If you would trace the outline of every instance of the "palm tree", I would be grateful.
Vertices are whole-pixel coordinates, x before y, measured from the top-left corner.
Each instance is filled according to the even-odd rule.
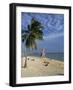
[[[22,42],[25,42],[26,49],[27,48],[31,49],[30,48],[33,50],[33,49],[37,49],[36,39],[37,40],[43,40],[43,30],[42,32],[43,27],[42,27],[41,23],[33,18],[32,19],[30,25],[27,26],[27,30],[22,30]],[[26,57],[24,67],[28,66],[27,65],[27,54]]]

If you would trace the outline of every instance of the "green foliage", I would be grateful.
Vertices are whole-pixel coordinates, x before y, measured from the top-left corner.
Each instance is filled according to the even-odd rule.
[[[42,27],[41,23],[33,18],[32,19],[30,25],[27,26],[27,30],[22,30],[22,42],[26,41],[25,42],[25,44],[27,48],[37,49],[36,39],[37,40],[43,40],[43,30],[42,32],[43,27]]]

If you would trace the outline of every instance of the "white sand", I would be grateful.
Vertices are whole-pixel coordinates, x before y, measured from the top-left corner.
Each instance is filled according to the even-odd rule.
[[[23,67],[25,62],[25,57],[23,58],[22,59],[21,65],[22,63],[21,67],[22,65],[21,72],[21,77],[29,77],[42,76],[51,76],[60,75],[64,75],[64,62],[63,62],[56,60],[52,59],[52,60],[49,58],[43,58],[39,57],[29,56],[29,58],[28,56],[29,60],[27,60],[27,67],[25,68]],[[48,64],[47,65],[47,66],[44,65]]]

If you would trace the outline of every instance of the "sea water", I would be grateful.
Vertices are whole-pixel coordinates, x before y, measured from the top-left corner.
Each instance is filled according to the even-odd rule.
[[[64,61],[64,53],[46,53],[46,58],[50,58],[52,60],[53,59],[61,61]],[[40,53],[27,53],[27,56],[35,56],[40,57]],[[22,55],[22,56],[26,56],[24,55],[26,54]]]
[[[45,55],[49,58],[57,60],[64,61],[64,53],[48,53]]]

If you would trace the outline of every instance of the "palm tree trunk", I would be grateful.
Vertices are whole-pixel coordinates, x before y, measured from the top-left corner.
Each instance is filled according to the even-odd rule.
[[[27,66],[27,56],[25,57],[24,68],[28,67]]]
[[[25,49],[25,57],[24,68],[28,67],[27,66],[27,59],[26,48]]]

